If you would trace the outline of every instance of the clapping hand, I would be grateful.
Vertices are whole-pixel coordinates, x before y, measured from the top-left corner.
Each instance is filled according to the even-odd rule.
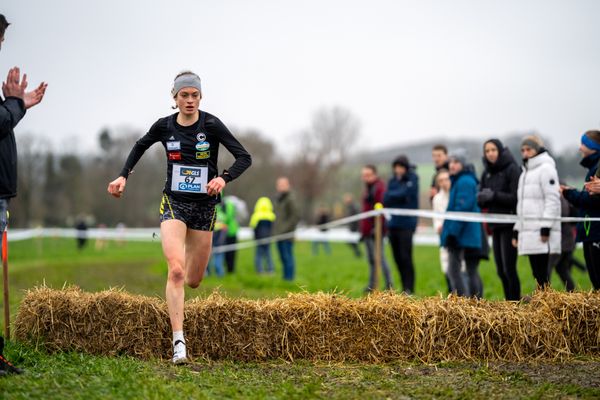
[[[28,109],[40,103],[44,96],[47,87],[47,83],[43,82],[34,90],[26,93],[23,98],[25,104],[25,108]]]
[[[20,69],[17,66],[9,70],[6,81],[2,83],[2,92],[5,97],[14,97],[22,99],[24,102],[26,110],[40,103],[44,96],[47,85],[44,81],[34,90],[29,92],[25,92],[28,85],[26,73],[21,79]]]
[[[600,194],[600,178],[595,177],[597,176],[592,176],[589,181],[585,183],[585,190],[588,192],[593,195]]]
[[[18,67],[14,67],[9,70],[6,81],[2,83],[2,90],[4,97],[15,97],[23,99],[25,94],[25,90],[27,86],[27,76],[28,75],[24,74],[22,80],[20,76],[20,71]]]

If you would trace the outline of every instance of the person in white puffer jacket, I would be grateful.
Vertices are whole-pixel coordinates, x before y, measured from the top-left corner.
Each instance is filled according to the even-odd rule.
[[[521,145],[521,152],[523,159],[523,172],[519,178],[518,193],[517,216],[523,218],[515,224],[513,235],[513,245],[518,248],[519,255],[528,255],[533,273],[539,287],[547,286],[550,282],[550,269],[549,262],[550,254],[561,254],[561,225],[559,220],[546,220],[542,218],[559,218],[561,214],[561,208],[558,173],[553,159],[543,146],[542,140],[536,136],[526,136]]]

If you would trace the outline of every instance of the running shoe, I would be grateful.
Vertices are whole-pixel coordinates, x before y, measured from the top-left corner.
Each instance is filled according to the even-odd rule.
[[[173,353],[173,358],[172,360],[173,364],[184,364],[188,362],[186,354],[186,346],[185,342],[181,340],[177,340],[174,344]]]

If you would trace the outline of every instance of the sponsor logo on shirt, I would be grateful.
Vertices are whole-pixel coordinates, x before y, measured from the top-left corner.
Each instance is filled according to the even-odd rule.
[[[186,168],[181,168],[180,173],[181,176],[191,176],[198,177],[201,175],[201,171],[200,169]]]
[[[177,151],[172,151],[174,152],[168,152],[168,160],[177,161],[175,160],[180,160],[182,159],[181,152]]]
[[[196,147],[196,150],[201,151],[205,151],[209,149],[211,144],[205,141],[206,142],[198,142],[195,147]]]
[[[180,150],[181,148],[181,146],[180,141],[170,141],[166,143],[167,145],[167,150],[171,151],[176,150]]]
[[[196,137],[199,143],[200,142],[204,142],[206,139],[206,135],[204,133],[200,132],[201,133],[198,133]]]
[[[181,182],[180,184],[179,182],[179,190],[184,191],[189,191],[200,192],[201,190],[201,185],[202,184]]]
[[[203,151],[199,152],[196,152],[196,159],[205,159],[210,158],[210,151]]]

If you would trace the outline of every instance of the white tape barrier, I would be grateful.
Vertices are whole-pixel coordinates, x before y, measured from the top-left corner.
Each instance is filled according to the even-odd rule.
[[[238,236],[239,243],[215,247],[212,253],[217,253],[254,247],[261,244],[266,244],[289,239],[293,239],[301,241],[324,241],[354,243],[358,242],[360,237],[358,233],[350,231],[346,228],[338,228],[341,226],[378,215],[383,215],[386,219],[390,219],[392,215],[416,217],[430,219],[435,218],[468,222],[506,223],[513,224],[519,220],[519,216],[503,214],[489,214],[462,212],[438,212],[427,210],[390,209],[382,209],[365,212],[317,226],[306,228],[300,228],[293,232],[253,241],[253,230],[249,228],[240,228]],[[93,228],[86,231],[78,231],[74,229],[48,228],[40,228],[25,230],[9,230],[9,242],[41,237],[62,237],[70,238],[85,237],[89,239],[128,241],[147,241],[160,240],[160,228],[135,228],[101,229]],[[416,244],[439,245],[439,238],[431,229],[421,227],[417,230],[414,240]],[[572,217],[554,218],[539,218],[523,217],[522,220],[534,220],[572,222],[599,222],[600,218],[576,218]],[[329,229],[322,232],[321,229]]]

